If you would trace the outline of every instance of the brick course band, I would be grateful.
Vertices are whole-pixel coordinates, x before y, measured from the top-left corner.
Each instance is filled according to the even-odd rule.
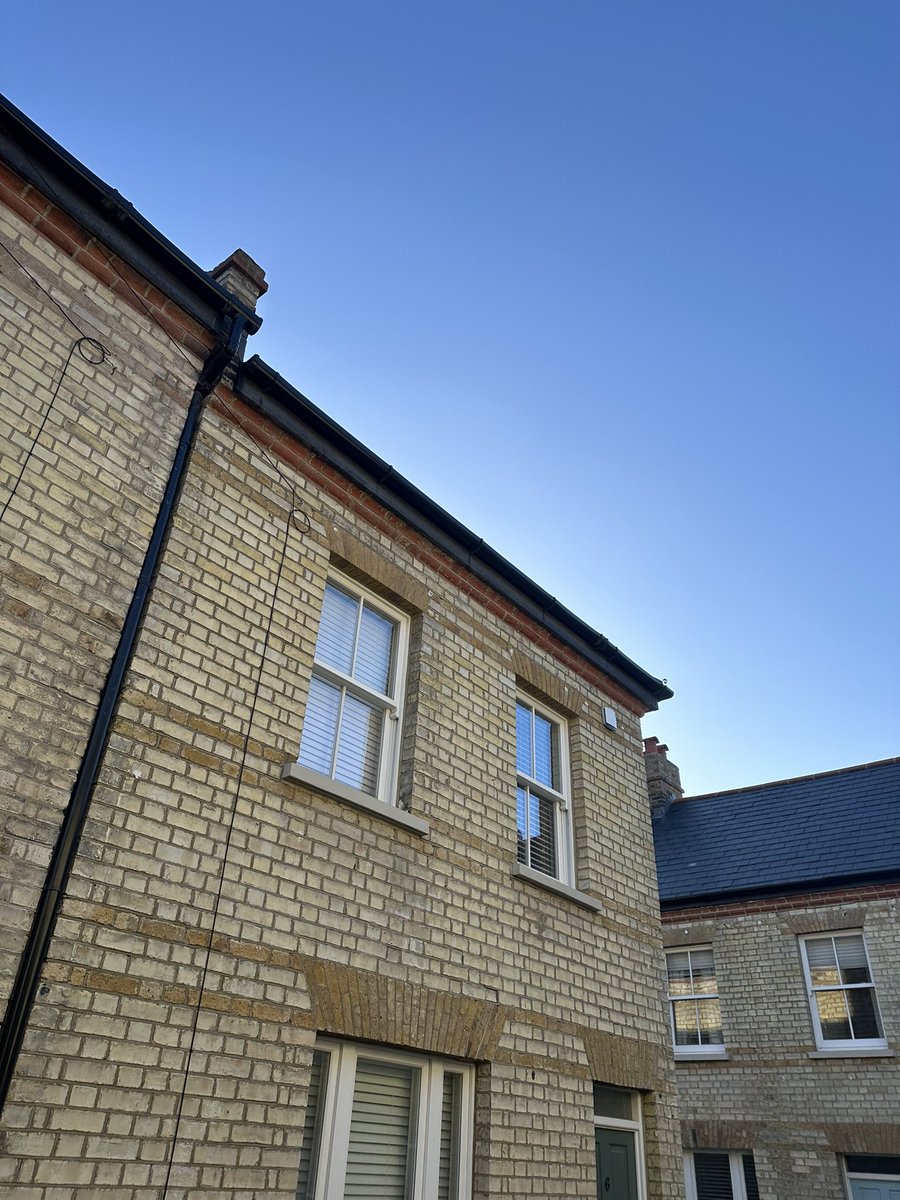
[[[800,893],[766,898],[690,907],[664,909],[661,914],[663,925],[670,925],[690,921],[731,916],[747,915],[757,912],[770,912],[816,906],[827,906],[900,896],[900,882],[864,885],[819,892]]]

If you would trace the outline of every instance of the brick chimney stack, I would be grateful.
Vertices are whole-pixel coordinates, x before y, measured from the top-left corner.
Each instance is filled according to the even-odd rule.
[[[656,820],[665,816],[674,800],[680,798],[683,794],[679,769],[675,764],[669,761],[667,756],[668,746],[660,743],[658,738],[650,737],[643,740],[646,778],[652,818]]]
[[[219,284],[249,307],[255,311],[258,299],[268,290],[264,270],[243,250],[237,249],[225,260],[209,272]]]

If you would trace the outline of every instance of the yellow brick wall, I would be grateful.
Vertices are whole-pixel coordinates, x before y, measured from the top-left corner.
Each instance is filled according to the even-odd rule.
[[[869,899],[863,894],[859,899],[752,912],[666,925],[666,945],[713,944],[727,1061],[678,1063],[678,1092],[686,1147],[754,1150],[762,1200],[844,1200],[845,1190],[840,1160],[847,1153],[900,1155],[900,1069],[894,1056],[900,1039],[900,1011],[895,1000],[900,991],[900,902],[895,898]],[[852,1054],[835,1058],[818,1058],[798,942],[800,934],[852,929],[864,931],[890,1056],[870,1058]]]
[[[33,230],[20,214],[0,207],[0,237],[37,283],[0,247],[0,510],[0,649],[3,655],[0,706],[0,1007],[2,1013],[84,747],[154,519],[198,365],[190,353],[186,359],[152,321],[118,299],[65,252]],[[100,342],[106,354],[103,363],[88,361],[76,345],[82,333]],[[99,357],[95,347],[86,347],[90,360]]]
[[[146,1200],[161,1194],[182,1087],[185,1093],[171,1180],[178,1196],[294,1196],[311,1047],[318,1031],[477,1060],[476,1196],[595,1196],[591,1079],[645,1090],[651,1200],[680,1195],[679,1143],[664,1017],[659,925],[638,719],[612,684],[607,692],[533,642],[449,568],[439,571],[411,533],[349,487],[325,486],[322,464],[285,468],[307,520],[292,523],[265,664],[260,655],[289,510],[284,490],[228,412],[208,409],[112,735],[7,1111],[5,1178],[14,1194],[48,1200],[55,1187]],[[57,670],[18,725],[9,813],[20,823],[15,860],[36,859],[9,890],[26,917],[71,783],[194,380],[163,334],[71,269],[81,308],[115,352],[116,373],[88,372],[52,432],[51,451],[11,527],[15,568],[26,570],[31,606],[57,604],[63,633],[21,613],[13,656],[37,655]],[[325,580],[333,561],[387,590],[411,610],[412,644],[401,767],[402,803],[431,826],[426,838],[280,776],[297,755]],[[602,904],[599,914],[515,877],[515,703],[517,677],[570,712],[577,886]],[[22,304],[20,345],[38,342],[25,318],[47,335],[57,363],[69,334],[30,294]],[[33,421],[41,399],[22,367],[12,395]],[[58,485],[68,498],[50,523],[45,501]],[[608,732],[599,717],[604,703],[617,709],[620,729]],[[242,776],[244,738],[257,683],[260,689]],[[46,273],[61,254],[41,246]]]

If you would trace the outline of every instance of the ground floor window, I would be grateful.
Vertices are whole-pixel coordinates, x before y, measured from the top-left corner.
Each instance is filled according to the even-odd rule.
[[[685,1156],[685,1180],[688,1200],[759,1200],[759,1195],[753,1155],[749,1152],[696,1151]]]
[[[593,1087],[596,1167],[598,1200],[644,1200],[645,1196],[643,1139],[640,1095],[636,1092],[595,1082]]]
[[[301,1150],[298,1200],[328,1200],[337,1196],[349,1200],[367,1200],[376,1195],[382,1200],[469,1200],[470,1192],[474,1069],[464,1064],[348,1043],[319,1040],[315,1047]]]
[[[900,1200],[900,1156],[848,1155],[845,1161],[849,1194],[852,1200]]]

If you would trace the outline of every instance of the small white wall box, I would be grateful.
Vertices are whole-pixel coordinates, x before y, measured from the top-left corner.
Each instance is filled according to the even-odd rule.
[[[617,718],[614,709],[610,707],[602,707],[602,720],[605,727],[611,730],[617,730]]]

